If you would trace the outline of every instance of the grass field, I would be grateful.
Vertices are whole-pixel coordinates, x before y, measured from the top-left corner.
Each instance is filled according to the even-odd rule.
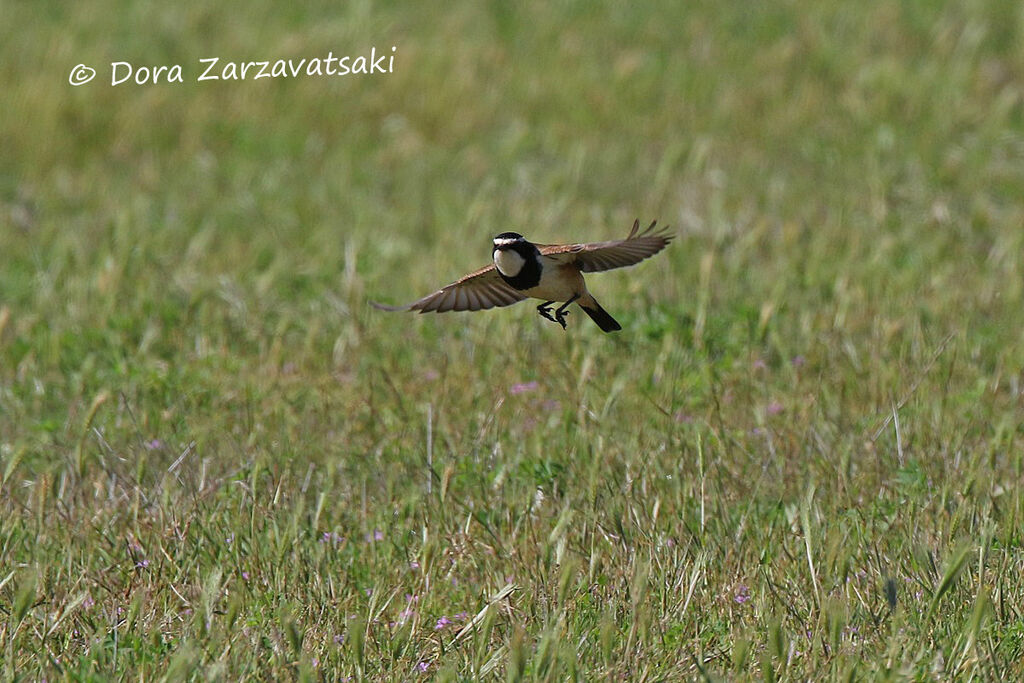
[[[660,2],[633,8],[620,3],[454,3],[439,12],[424,4],[319,2],[299,11],[259,1],[174,9],[143,2],[6,3],[0,37],[0,665],[5,680],[689,680],[1016,680],[1024,675],[1024,14],[1019,2]],[[382,314],[367,301],[408,302],[488,261],[492,234],[511,229],[542,243],[624,237],[635,218],[672,225],[679,236],[666,252],[634,269],[589,277],[590,289],[625,329],[606,336],[576,308],[565,332],[525,305],[479,314]],[[198,81],[204,57],[230,62],[368,55],[394,55],[392,74]],[[112,61],[150,67],[182,64],[183,82],[110,85]],[[75,88],[68,75],[79,62],[97,68],[96,80]]]

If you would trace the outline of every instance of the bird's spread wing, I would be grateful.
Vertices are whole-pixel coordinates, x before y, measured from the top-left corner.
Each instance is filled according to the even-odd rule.
[[[406,306],[389,306],[373,302],[369,302],[376,308],[388,311],[418,310],[422,313],[456,311],[475,311],[511,305],[528,298],[507,284],[499,275],[494,265],[491,264],[469,274],[436,292]]]
[[[574,263],[580,266],[582,272],[598,272],[633,265],[659,252],[673,239],[674,235],[666,228],[655,230],[656,222],[652,222],[648,228],[641,232],[638,219],[626,239],[582,244],[556,245],[538,245],[542,255],[548,256],[566,264]]]

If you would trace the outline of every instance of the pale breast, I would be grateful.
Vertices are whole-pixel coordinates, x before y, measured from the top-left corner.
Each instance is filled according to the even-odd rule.
[[[500,273],[508,277],[514,277],[519,274],[522,268],[525,263],[525,259],[519,253],[512,249],[496,249],[493,253],[493,257],[496,267]]]
[[[574,296],[582,296],[587,290],[584,280],[578,269],[572,266],[565,266],[553,264],[546,256],[543,260],[543,269],[541,281],[537,286],[523,291],[528,296],[549,301],[566,301]]]

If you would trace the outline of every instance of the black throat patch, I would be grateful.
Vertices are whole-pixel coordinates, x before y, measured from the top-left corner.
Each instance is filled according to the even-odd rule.
[[[516,290],[526,290],[538,285],[541,278],[541,271],[540,252],[533,244],[525,241],[506,247],[517,252],[524,260],[524,264],[517,275],[512,277],[506,276],[496,269],[503,280]]]

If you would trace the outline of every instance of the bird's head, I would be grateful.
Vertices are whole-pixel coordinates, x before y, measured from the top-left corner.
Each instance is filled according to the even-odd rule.
[[[493,254],[494,262],[499,272],[506,277],[515,277],[520,273],[526,261],[526,257],[530,252],[531,246],[522,235],[514,232],[504,232],[495,236],[493,240],[494,249]]]
[[[513,232],[504,232],[495,236],[493,240],[494,248],[497,250],[503,250],[513,248],[517,245],[525,244],[526,242],[525,238],[520,234]]]

